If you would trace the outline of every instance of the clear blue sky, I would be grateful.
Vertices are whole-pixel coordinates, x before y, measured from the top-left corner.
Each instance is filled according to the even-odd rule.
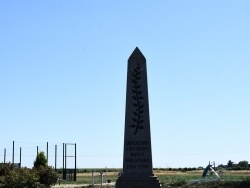
[[[122,167],[127,60],[137,45],[147,59],[149,97],[153,160],[153,167],[195,167],[207,165],[208,161],[225,164],[230,160],[237,162],[244,160],[250,161],[249,131],[250,125],[250,0],[199,0],[119,1],[112,0],[102,1],[93,0],[85,1],[48,0],[38,1],[27,0],[21,1],[8,0],[0,2],[0,155],[0,162],[3,161],[4,148],[7,148],[7,160],[12,161],[12,141],[16,141],[15,162],[19,162],[19,147],[22,147],[22,161],[24,166],[31,166],[36,154],[36,145],[41,151],[46,151],[46,142],[49,142],[49,164],[54,166],[54,145],[58,144],[58,167],[62,166],[62,143],[77,143],[77,166],[81,168],[94,167]]]

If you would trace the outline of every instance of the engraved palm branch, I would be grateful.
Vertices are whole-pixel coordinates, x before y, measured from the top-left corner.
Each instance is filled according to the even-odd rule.
[[[137,133],[139,129],[144,129],[143,124],[144,121],[142,117],[144,110],[144,106],[142,100],[144,99],[142,95],[141,86],[140,82],[141,78],[142,69],[139,63],[136,63],[136,67],[133,69],[132,74],[132,91],[133,105],[135,109],[133,112],[133,118],[132,116],[133,123],[130,127],[134,128],[134,134],[138,134]]]

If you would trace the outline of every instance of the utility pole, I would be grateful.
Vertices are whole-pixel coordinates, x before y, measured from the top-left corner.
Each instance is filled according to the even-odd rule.
[[[47,144],[47,154],[46,152],[47,156],[47,165],[48,163],[48,141]]]
[[[12,158],[12,164],[14,164],[14,142],[13,140],[13,145]]]
[[[4,163],[6,163],[6,147],[4,150]]]
[[[21,169],[21,154],[22,150],[20,146],[20,164],[19,165]]]
[[[55,145],[55,171],[57,171],[57,145]]]

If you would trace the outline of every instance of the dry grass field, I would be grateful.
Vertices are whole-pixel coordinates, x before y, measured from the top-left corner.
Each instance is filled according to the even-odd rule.
[[[171,187],[190,188],[246,188],[250,188],[250,171],[246,170],[242,171],[224,171],[220,174],[221,178],[218,180],[213,174],[209,174],[204,182],[201,177],[203,170],[187,171],[188,172],[176,171],[169,171],[155,170],[154,173],[159,179],[161,183],[163,188]],[[95,175],[95,186],[91,186],[92,180],[91,173],[77,173],[77,182],[65,182],[60,185],[66,185],[66,183],[69,188],[69,184],[76,184],[71,187],[100,187],[101,180],[100,173],[96,172]],[[103,178],[103,182],[105,182],[102,187],[114,187],[114,184],[118,176],[118,172],[107,172]],[[108,179],[111,181],[111,184],[106,183]]]

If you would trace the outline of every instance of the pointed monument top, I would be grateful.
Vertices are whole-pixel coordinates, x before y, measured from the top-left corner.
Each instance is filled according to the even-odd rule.
[[[146,60],[144,56],[141,51],[140,51],[138,47],[137,46],[131,55],[130,54],[129,60],[133,59],[137,60],[135,59],[142,59]]]
[[[140,50],[137,46],[134,51],[133,52],[133,53],[137,51],[140,53],[142,52]]]

